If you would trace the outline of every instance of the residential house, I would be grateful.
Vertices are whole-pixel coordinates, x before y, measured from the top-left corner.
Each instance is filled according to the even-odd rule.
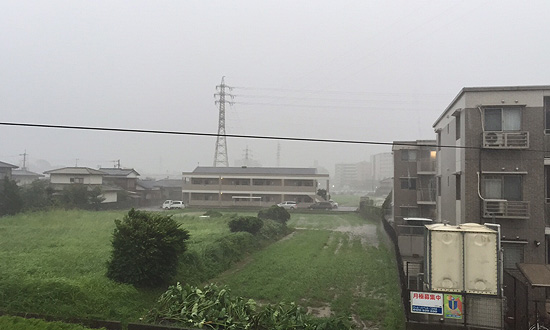
[[[117,193],[122,189],[117,187],[103,183],[103,176],[108,174],[105,172],[85,167],[67,167],[63,168],[43,172],[49,175],[50,185],[55,191],[61,191],[71,185],[79,184],[86,185],[90,189],[97,187],[101,189],[104,200],[103,203],[110,203],[117,202]]]
[[[133,169],[123,168],[99,168],[100,171],[104,172],[103,179],[104,183],[108,183],[119,187],[127,191],[133,192],[136,191],[136,183],[140,174]]]
[[[182,179],[171,179],[167,178],[165,179],[157,180],[154,185],[159,188],[162,199],[167,200],[182,200],[182,187],[183,183]]]
[[[44,175],[33,172],[25,168],[21,168],[23,169],[16,169],[12,170],[12,177],[14,181],[16,181],[17,185],[22,186],[28,185],[35,181],[35,180],[39,180],[40,178],[44,177]]]
[[[228,206],[268,206],[285,201],[294,201],[308,205],[314,202],[320,197],[316,195],[318,188],[329,190],[328,174],[319,174],[315,168],[252,167],[251,167],[198,167],[192,172],[183,172],[183,190],[184,202],[191,206],[223,207]],[[326,187],[320,187],[320,181],[326,180]]]
[[[17,166],[3,162],[0,161],[0,180],[2,180],[6,177],[9,179],[13,178],[12,177],[12,173],[13,169],[15,169],[19,167]]]
[[[149,206],[162,203],[163,198],[161,192],[160,187],[156,186],[156,180],[152,179],[148,179],[144,180],[138,179],[136,182],[136,191],[140,197],[140,206]]]

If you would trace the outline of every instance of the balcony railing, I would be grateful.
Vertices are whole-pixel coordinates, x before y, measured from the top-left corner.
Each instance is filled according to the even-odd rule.
[[[435,160],[429,159],[422,159],[417,162],[417,174],[435,174],[436,170],[436,164]]]
[[[520,131],[514,132],[502,132],[488,131],[483,133],[483,148],[494,149],[525,149],[529,148],[529,132]]]
[[[417,188],[417,203],[423,203],[421,202],[428,203],[435,203],[436,201],[436,189],[432,188]]]
[[[523,219],[527,219],[530,217],[530,213],[529,202],[525,201],[512,201],[492,199],[487,199],[483,201],[484,214],[484,218],[494,218]]]

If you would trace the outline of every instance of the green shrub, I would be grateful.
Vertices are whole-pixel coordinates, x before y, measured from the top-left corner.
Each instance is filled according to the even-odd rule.
[[[208,217],[215,218],[221,217],[224,215],[221,212],[213,210],[209,210],[204,213],[205,216],[210,216]]]
[[[92,330],[83,326],[75,324],[69,324],[56,321],[57,322],[47,322],[42,320],[36,319],[26,319],[21,317],[7,316],[0,316],[0,330]]]
[[[277,221],[283,224],[287,224],[286,223],[290,218],[290,213],[285,209],[276,205],[274,205],[269,208],[264,210],[260,210],[258,214],[258,218],[263,219],[261,220],[269,219]]]
[[[263,221],[263,225],[259,233],[264,239],[271,241],[275,241],[285,236],[290,232],[287,226],[281,223],[274,220],[267,219]]]
[[[116,219],[112,242],[113,247],[111,259],[108,263],[107,277],[118,282],[133,284],[137,286],[143,286],[150,287],[162,285],[170,281],[177,271],[179,257],[186,249],[186,241],[189,237],[188,231],[180,228],[179,224],[169,215],[149,213],[132,209],[124,217],[122,221]]]
[[[263,222],[259,218],[250,216],[243,216],[232,219],[228,224],[231,232],[248,232],[255,235],[259,232],[263,225]]]

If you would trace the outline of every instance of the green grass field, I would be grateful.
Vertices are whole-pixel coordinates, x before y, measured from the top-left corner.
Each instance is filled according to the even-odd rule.
[[[296,302],[321,316],[352,317],[358,325],[373,326],[381,326],[385,329],[399,329],[404,327],[404,317],[401,306],[397,271],[392,250],[387,247],[376,224],[367,222],[355,214],[338,214],[334,213],[323,215],[294,213],[289,225],[298,228],[293,235],[254,254],[238,268],[227,271],[213,281],[228,285],[235,294],[258,300],[267,303],[275,303],[281,301]]]
[[[230,233],[227,226],[228,217],[200,219],[202,212],[187,210],[173,215],[191,235],[186,253],[188,260],[195,261],[198,271],[182,266],[176,281],[198,285],[209,281],[229,266],[205,262],[204,255],[218,254],[225,258],[224,250],[230,250],[227,257],[238,259],[249,254],[247,259],[239,262],[216,280],[227,283],[236,294],[262,301],[295,301],[304,306],[322,309],[327,307],[337,316],[354,316],[365,322],[385,325],[387,329],[398,328],[389,326],[400,322],[397,276],[391,252],[382,244],[376,245],[378,229],[374,223],[369,224],[356,215],[333,212],[329,214],[293,213],[289,225],[298,228],[294,234],[259,251],[258,246],[250,243],[246,235]],[[137,289],[130,285],[116,283],[106,278],[105,272],[111,249],[110,241],[114,227],[114,219],[121,219],[126,212],[55,211],[30,213],[0,218],[0,311],[27,312],[70,317],[107,319],[125,322],[137,321],[154,303],[165,289]],[[392,313],[398,316],[391,320]]]

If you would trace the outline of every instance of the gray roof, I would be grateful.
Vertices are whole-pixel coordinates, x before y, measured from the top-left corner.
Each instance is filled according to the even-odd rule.
[[[18,168],[18,166],[10,164],[3,162],[0,161],[0,167],[7,168]]]
[[[529,91],[546,90],[550,90],[550,85],[535,85],[533,86],[500,86],[486,87],[464,87],[452,101],[434,123],[431,127],[435,127],[438,123],[454,105],[466,92],[499,92],[522,91]]]
[[[44,177],[44,175],[33,172],[26,169],[14,169],[16,170],[12,170],[12,176],[21,176],[38,177]]]
[[[163,179],[156,181],[154,184],[155,187],[172,188],[181,188],[183,185],[183,179]]]
[[[108,177],[109,176],[125,177],[133,173],[135,173],[139,177],[139,173],[133,169],[115,168],[100,168],[99,170],[106,173]]]
[[[66,167],[64,168],[45,171],[44,174],[67,174],[86,175],[105,175],[106,173],[102,171],[97,170],[85,167]]]
[[[155,186],[156,182],[155,180],[142,180],[138,179],[136,182],[136,185],[142,187],[142,188],[151,190],[157,188],[159,188]]]
[[[191,174],[213,174],[226,175],[230,174],[243,175],[319,175],[324,176],[324,174],[318,174],[316,168],[295,168],[273,167],[197,167]]]

